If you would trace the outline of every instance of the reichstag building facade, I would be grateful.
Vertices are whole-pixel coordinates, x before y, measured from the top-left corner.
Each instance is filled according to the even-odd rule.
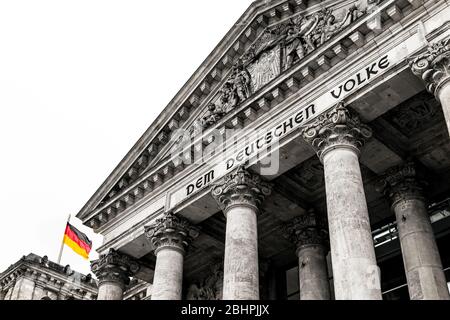
[[[84,224],[103,236],[105,241],[97,251],[102,255],[90,265],[98,281],[97,299],[120,300],[131,280],[152,284],[151,300],[234,300],[289,299],[344,300],[449,299],[450,257],[450,2],[446,0],[287,0],[256,0],[246,11],[88,201],[77,215]]]

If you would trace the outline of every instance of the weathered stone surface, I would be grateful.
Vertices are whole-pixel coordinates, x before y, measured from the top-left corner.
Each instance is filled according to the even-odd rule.
[[[300,250],[302,246],[313,245],[319,245],[328,246],[328,233],[326,229],[326,221],[322,219],[316,214],[314,209],[310,209],[304,214],[296,217],[284,226],[285,232],[285,237],[289,239],[292,243],[296,244],[298,250]]]
[[[450,37],[444,40],[430,44],[425,52],[417,56],[410,59],[410,65],[413,73],[423,80],[429,92],[435,95],[435,96],[441,103],[445,117],[450,136]]]
[[[41,300],[45,299],[60,300],[72,299],[81,300],[94,300],[97,294],[97,285],[95,280],[89,275],[84,275],[72,270],[69,266],[62,266],[49,260],[47,256],[41,257],[34,254],[29,254],[10,266],[9,268],[0,274],[0,300]]]
[[[408,163],[392,168],[386,173],[385,180],[385,187],[384,191],[389,195],[396,218],[399,237],[405,269],[408,285],[409,295],[412,300],[448,300],[450,297],[446,279],[444,274],[439,252],[435,240],[433,231],[422,192],[422,188],[417,178],[415,167],[412,161]]]
[[[243,206],[241,207],[235,206],[227,211],[227,217],[224,266],[224,279],[223,300],[259,300],[259,278],[257,234],[257,217],[254,208]]]
[[[157,256],[153,284],[152,300],[181,300],[182,294],[183,268],[184,256],[183,252],[174,248],[164,248],[156,253]]]
[[[371,132],[370,128],[362,124],[357,116],[340,103],[335,108],[325,115],[317,119],[303,130],[303,136],[315,149],[324,166],[327,208],[334,280],[335,299],[346,300],[360,299],[364,300],[381,299],[380,281],[371,232],[367,206],[359,163],[359,150],[367,139],[371,137]]]
[[[300,300],[330,300],[330,289],[328,277],[326,256],[327,252],[322,244],[312,244],[310,245],[302,246],[298,251],[299,273]]]
[[[162,218],[156,220],[156,223],[146,228],[146,234],[153,246],[157,257],[153,282],[153,287],[152,300],[181,300],[182,296],[183,267],[184,255],[191,241],[198,236],[198,229],[192,226],[189,221],[171,212],[167,212]]]
[[[236,171],[226,176],[224,183],[215,185],[212,190],[212,194],[222,209],[227,219],[226,226],[223,297],[224,300],[255,300],[259,299],[259,284],[257,215],[259,206],[266,196],[270,195],[271,189],[271,185],[261,180],[259,176],[251,173],[243,167],[239,167]]]
[[[449,137],[450,135],[450,85],[447,81],[447,85],[443,86],[439,91],[438,95],[438,99],[441,103],[443,111],[446,121],[447,127],[449,131]]]
[[[111,248],[107,255],[101,255],[99,259],[91,262],[91,269],[97,277],[99,281],[98,300],[122,300],[125,286],[129,284],[130,277],[139,270],[139,265],[135,260],[128,256],[120,253]]]
[[[222,262],[211,264],[209,272],[202,280],[195,283],[191,283],[188,289],[186,296],[186,300],[221,300],[223,295],[223,260]]]
[[[299,264],[299,278],[300,300],[330,300],[330,288],[329,284],[326,257],[328,244],[327,233],[324,227],[324,223],[316,214],[312,208],[307,213],[296,218],[286,225],[285,230],[285,235],[289,240],[297,245],[297,253]]]
[[[271,192],[271,184],[262,180],[260,176],[252,173],[247,170],[242,165],[233,172],[225,176],[223,183],[218,183],[212,187],[212,194],[218,203],[225,215],[232,207],[236,206],[240,207],[245,206],[250,206],[254,211],[258,212],[258,207]]]
[[[343,102],[340,102],[330,111],[317,117],[314,121],[303,129],[303,138],[312,145],[322,162],[325,154],[330,151],[340,148],[352,149],[359,156],[360,149],[364,144],[366,140],[371,138],[372,134],[371,129],[360,121],[359,117],[352,111],[345,106]]]

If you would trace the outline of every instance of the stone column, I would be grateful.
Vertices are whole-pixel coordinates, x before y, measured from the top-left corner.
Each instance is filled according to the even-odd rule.
[[[258,207],[264,199],[271,191],[271,186],[269,183],[262,181],[260,176],[249,172],[243,167],[239,167],[237,170],[226,176],[223,182],[215,185],[212,189],[212,194],[218,203],[226,218],[226,234],[225,247],[224,270],[223,300],[259,300],[259,280],[257,232],[257,215],[259,211]]]
[[[360,122],[359,118],[342,104],[341,102],[329,112],[316,118],[314,122],[304,128],[302,132],[304,139],[314,147],[324,167],[326,194],[334,284],[335,296],[337,300],[381,300],[379,269],[377,265],[365,195],[359,163],[360,150],[366,139],[371,137],[371,129]]]
[[[421,184],[417,177],[415,168],[413,162],[409,162],[403,165],[392,168],[388,171],[385,177],[385,193],[389,195],[396,218],[399,237],[407,280],[409,293],[411,300],[449,300],[450,298],[446,280],[427,209],[422,192]]]
[[[101,255],[99,259],[91,262],[91,269],[99,281],[98,290],[98,296],[97,300],[122,300],[125,286],[129,284],[130,277],[139,270],[139,265],[135,260],[128,256],[120,253],[111,248],[107,255]]]
[[[285,226],[285,236],[297,245],[297,253],[299,264],[299,276],[300,300],[330,300],[330,289],[327,268],[327,259],[326,261],[327,252],[326,248],[327,244],[327,234],[322,223],[317,217],[313,209],[310,209],[307,213],[297,217]]]
[[[441,104],[450,137],[450,38],[445,40],[430,44],[424,53],[410,59],[410,66],[414,74],[421,78],[424,82],[428,91],[434,95]]]
[[[192,226],[187,220],[171,212],[167,212],[162,218],[156,220],[156,223],[146,228],[146,236],[151,242],[155,250],[156,260],[152,291],[152,300],[181,300],[182,295],[183,266],[185,253],[189,244],[194,238],[198,236],[198,230]]]
[[[4,290],[1,286],[0,289],[0,300],[4,300],[6,295],[6,290]]]

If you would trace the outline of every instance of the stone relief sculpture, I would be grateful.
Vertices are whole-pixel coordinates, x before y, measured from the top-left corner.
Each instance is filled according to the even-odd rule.
[[[253,91],[257,91],[266,84],[277,77],[280,73],[281,62],[280,59],[280,47],[279,45],[274,48],[270,50],[262,52],[258,59],[248,66],[249,73],[251,74],[251,87]]]
[[[222,108],[222,107],[211,103],[208,107],[208,113],[201,119],[201,123],[203,127],[209,127],[209,126],[214,124],[219,120],[225,115],[225,112]],[[192,133],[194,134],[196,133],[195,129]]]
[[[201,123],[204,129],[214,125],[228,113],[246,100],[255,92],[278,76],[281,72],[290,68],[296,63],[325,43],[344,28],[353,23],[380,3],[380,0],[362,0],[357,3],[336,12],[329,8],[325,8],[310,15],[299,15],[285,22],[266,28],[263,33],[238,60],[232,68],[230,74],[220,90],[208,107],[206,113],[201,116]]]
[[[313,17],[305,18],[303,16],[299,16],[297,19],[293,20],[288,24],[286,34],[284,38],[285,55],[284,68],[285,70],[290,68],[293,63],[295,58],[301,59],[307,54],[315,49],[315,47],[312,41],[312,34],[314,30],[317,26],[319,22],[319,15],[314,15]]]
[[[222,300],[223,274],[223,263],[217,263],[212,266],[211,274],[203,280],[196,283],[191,284],[188,289],[186,296],[187,300]]]

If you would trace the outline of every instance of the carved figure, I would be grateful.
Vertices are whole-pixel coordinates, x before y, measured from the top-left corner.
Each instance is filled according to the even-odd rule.
[[[286,31],[285,44],[286,49],[285,58],[285,70],[291,67],[296,56],[301,60],[305,55],[305,48],[308,54],[312,49],[313,51],[315,47],[311,39],[311,35],[317,25],[319,20],[317,16],[311,19],[306,19],[301,16],[299,16],[296,22],[291,21],[291,23],[288,27]]]
[[[221,300],[222,296],[223,271],[221,271],[223,267],[223,263],[219,263],[212,267],[212,274],[201,281],[196,283],[194,283],[189,286],[186,298],[189,300]]]
[[[239,102],[243,102],[244,101],[249,97],[250,97],[251,92],[250,87],[251,81],[251,77],[247,70],[241,65],[238,65],[235,70],[234,73],[235,75],[233,81],[234,79],[234,89],[236,92],[238,99],[239,97]]]
[[[282,68],[286,70],[292,67],[296,60],[300,60],[332,38],[336,34],[368,12],[374,11],[381,0],[360,0],[354,4],[338,11],[337,15],[333,10],[326,8],[305,17],[300,15],[288,22],[284,22],[265,29],[263,33],[238,60],[234,66],[228,78],[219,91],[219,97],[214,104],[209,105],[207,114],[199,119],[200,125],[204,129],[214,124],[226,114],[250,97],[252,93],[256,91],[280,74]]]
[[[299,35],[298,31],[297,33],[294,27],[290,27],[287,32],[287,36],[285,40],[286,44],[286,57],[285,68],[287,69],[291,67],[293,63],[295,56],[296,56],[300,59],[301,59],[305,56],[304,51],[303,45],[299,36]]]
[[[218,122],[225,114],[225,113],[222,109],[222,108],[212,103],[208,105],[208,110],[207,115],[203,117],[202,121],[202,125],[205,129],[206,128]]]

